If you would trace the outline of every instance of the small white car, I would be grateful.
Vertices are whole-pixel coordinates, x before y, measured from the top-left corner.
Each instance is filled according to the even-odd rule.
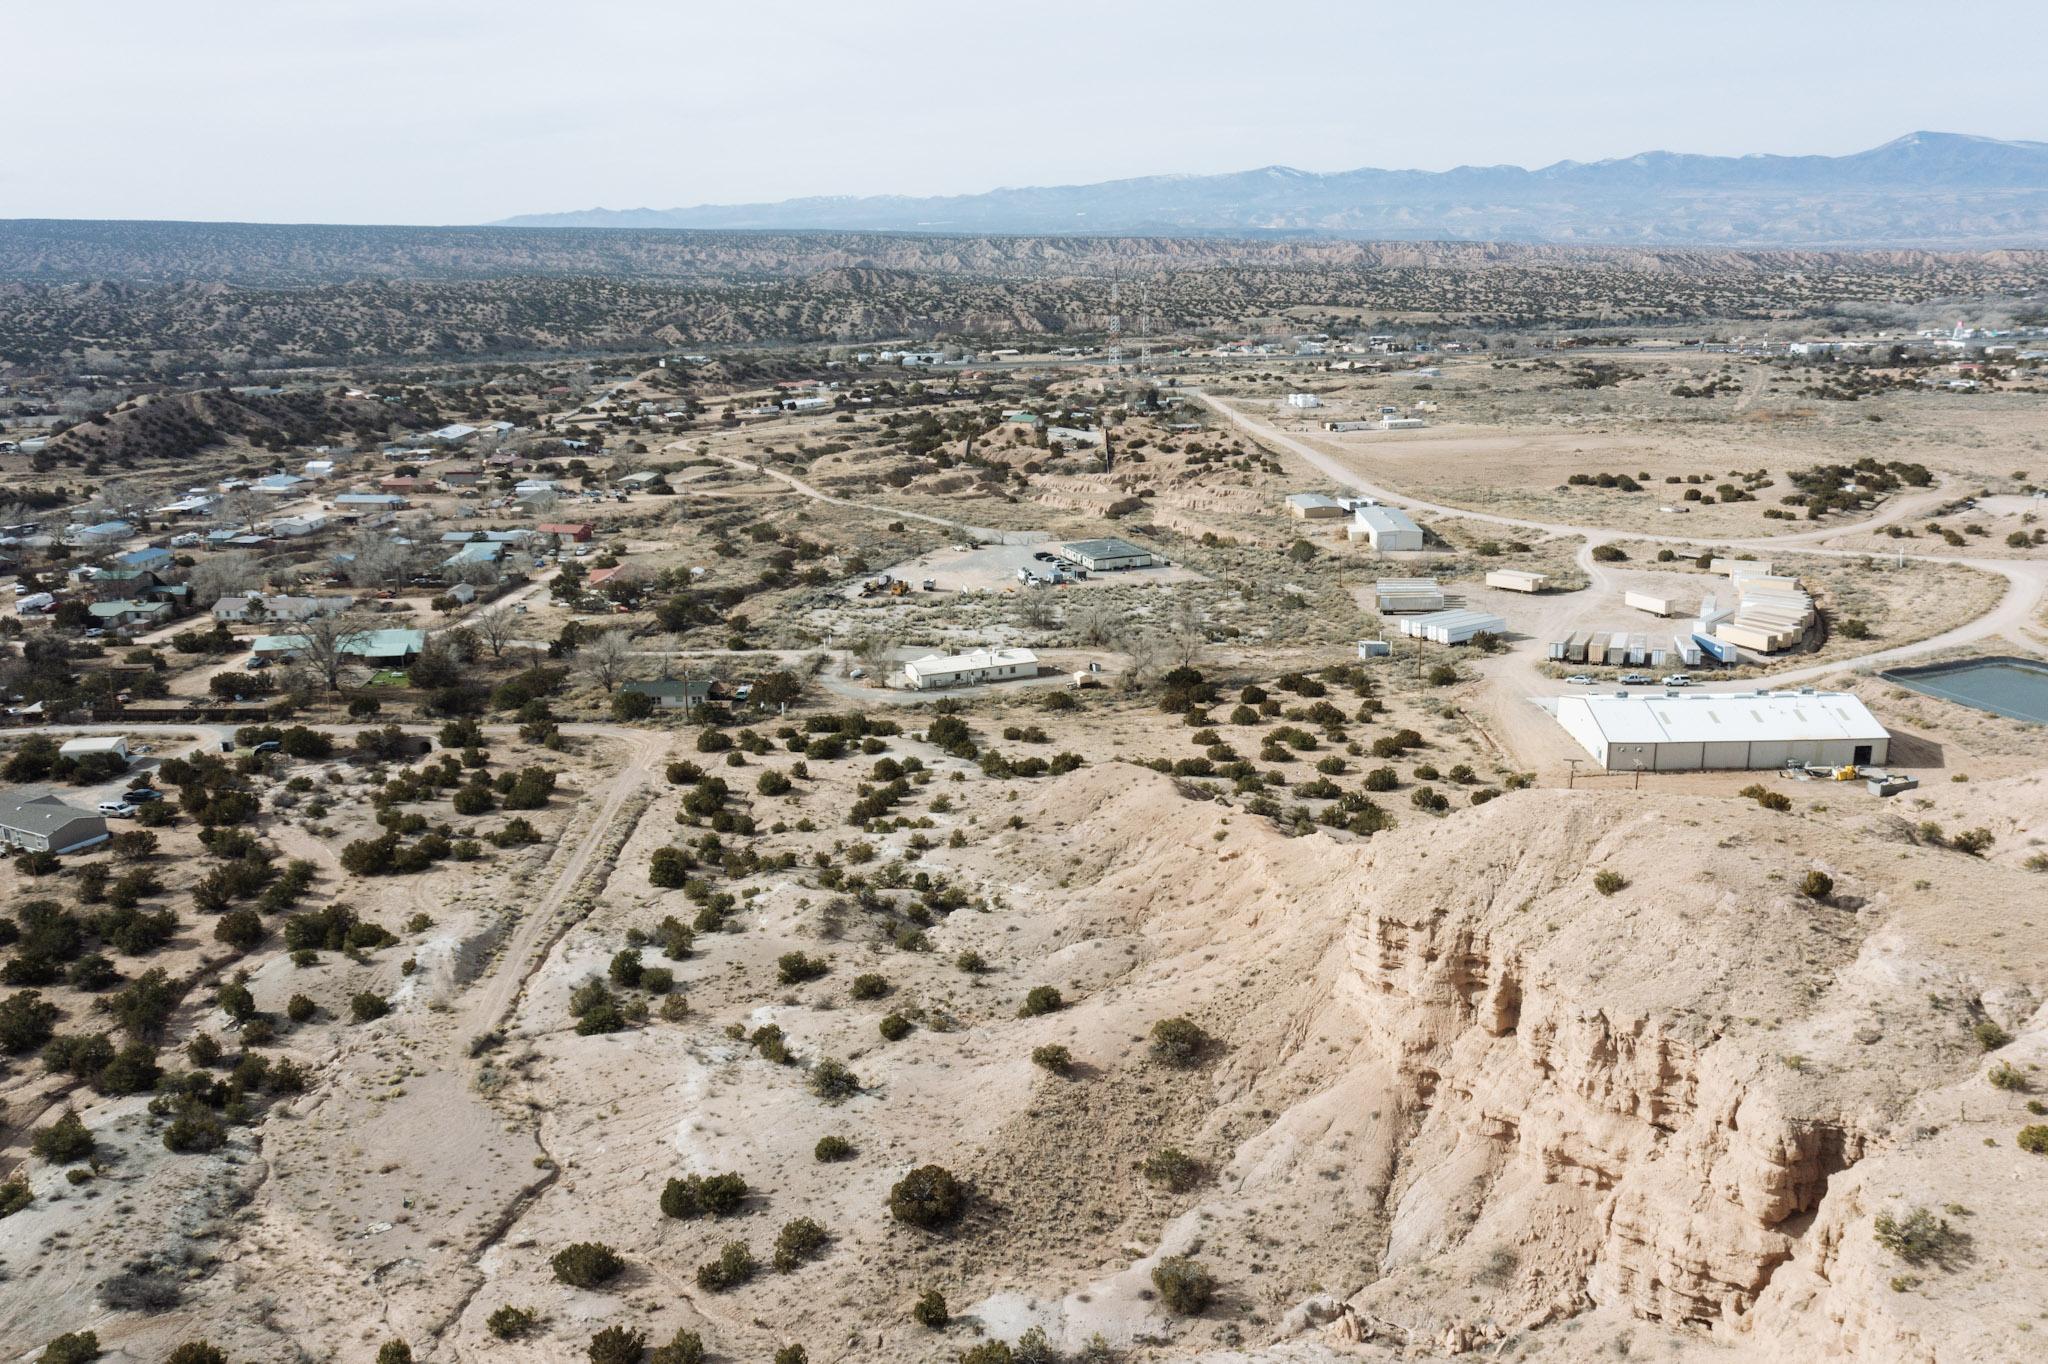
[[[136,812],[137,807],[124,801],[113,800],[99,802],[97,809],[102,816],[119,817],[132,817]]]
[[[1675,673],[1662,678],[1662,685],[1669,687],[1686,687],[1691,685],[1692,681],[1689,675],[1682,673]]]
[[[1582,673],[1576,673],[1565,678],[1566,683],[1577,685],[1595,685],[1598,681],[1593,675]]]

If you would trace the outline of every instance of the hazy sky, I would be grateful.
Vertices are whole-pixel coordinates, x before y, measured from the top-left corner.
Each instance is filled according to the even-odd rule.
[[[262,0],[0,0],[0,216],[411,223],[480,222],[524,212],[765,200],[816,194],[945,193],[1168,172],[1219,172],[1282,163],[1313,170],[1589,160],[1657,149],[1720,153],[1857,151],[1918,128],[2048,140],[2048,4],[1662,0],[1221,3],[1013,0],[1002,4],[776,0]]]

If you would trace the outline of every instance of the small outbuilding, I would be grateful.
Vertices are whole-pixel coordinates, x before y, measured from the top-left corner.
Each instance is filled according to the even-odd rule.
[[[1538,572],[1518,570],[1494,570],[1487,573],[1484,580],[1486,587],[1532,594],[1543,591],[1549,582],[1548,575]]]
[[[1353,522],[1346,528],[1349,539],[1366,539],[1375,551],[1420,551],[1424,546],[1423,531],[1405,512],[1379,505],[1357,507],[1353,514]]]
[[[128,761],[129,755],[125,737],[93,735],[76,737],[65,741],[59,747],[59,757],[80,757],[110,755],[124,762]]]
[[[1290,495],[1285,499],[1290,514],[1298,519],[1310,520],[1335,519],[1343,517],[1346,511],[1344,504],[1336,499],[1313,493],[1298,493]]]

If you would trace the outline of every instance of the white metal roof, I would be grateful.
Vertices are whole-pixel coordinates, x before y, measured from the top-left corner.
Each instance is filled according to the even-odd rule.
[[[905,667],[920,673],[957,672],[1037,663],[1037,656],[1032,650],[1024,648],[1004,648],[979,650],[950,656],[930,655],[912,661]]]
[[[1295,493],[1287,496],[1286,500],[1289,505],[1306,509],[1341,508],[1343,504],[1336,499],[1321,494],[1311,493]]]
[[[1584,696],[1563,698],[1561,704],[1581,705],[1608,742],[1618,744],[1848,740],[1885,740],[1889,734],[1860,699],[1847,693],[1762,692],[1734,694],[1695,693],[1681,696]]]
[[[1415,618],[1405,624],[1420,628],[1457,629],[1469,625],[1479,629],[1495,629],[1504,628],[1504,618],[1492,613],[1463,608],[1442,611]]]
[[[1374,505],[1357,507],[1353,515],[1357,523],[1373,530],[1384,532],[1419,532],[1419,526],[1403,512],[1397,509]]]

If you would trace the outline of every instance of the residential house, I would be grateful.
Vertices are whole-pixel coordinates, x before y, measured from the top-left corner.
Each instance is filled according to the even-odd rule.
[[[106,842],[110,836],[104,817],[70,805],[53,795],[44,795],[0,807],[0,845],[31,851],[66,854]]]
[[[595,527],[590,523],[576,522],[574,523],[542,523],[535,528],[538,533],[552,535],[564,540],[576,543],[587,543],[594,538]]]
[[[226,622],[271,621],[298,621],[342,613],[354,604],[354,598],[347,596],[312,596],[268,595],[252,592],[246,594],[224,597],[215,603],[212,612],[216,620]]]
[[[154,626],[168,621],[171,616],[171,606],[165,602],[124,599],[94,602],[87,609],[97,624],[106,628],[133,628],[139,626]]]
[[[622,692],[652,696],[661,709],[676,709],[690,712],[712,700],[719,699],[717,684],[708,680],[676,679],[661,679],[652,681],[631,681],[621,684]]]
[[[405,666],[423,650],[426,636],[422,629],[380,629],[361,632],[344,639],[339,647],[341,653],[366,663],[382,666]],[[294,656],[304,651],[308,643],[305,635],[262,635],[252,642],[252,653],[259,657],[277,658]]]

